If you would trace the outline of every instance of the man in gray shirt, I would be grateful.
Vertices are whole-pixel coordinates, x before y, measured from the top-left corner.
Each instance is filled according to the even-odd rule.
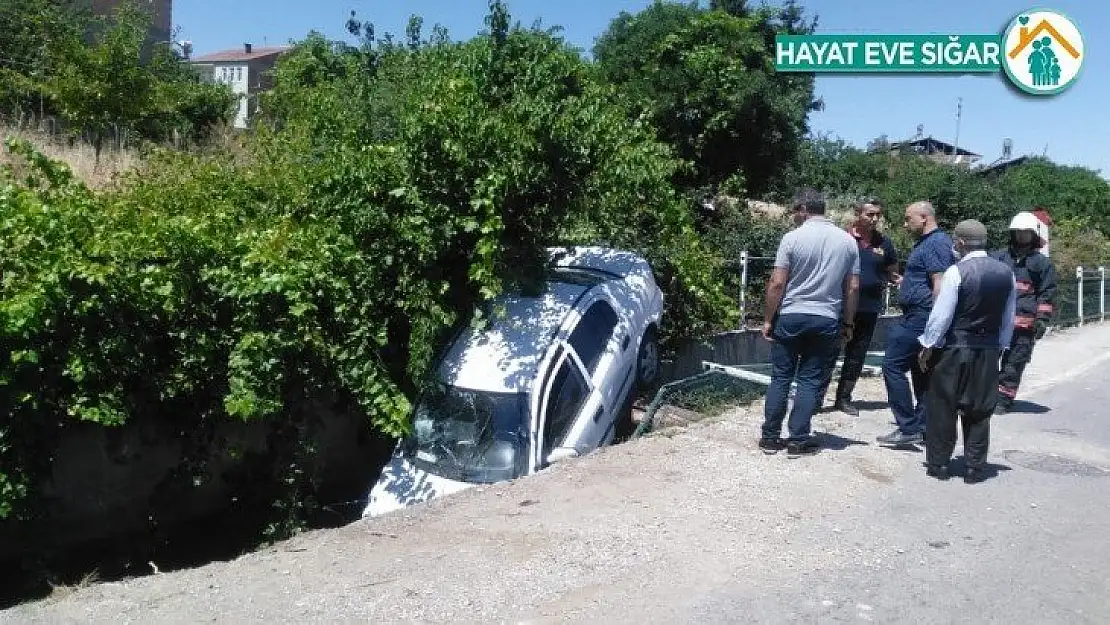
[[[777,252],[773,271],[766,291],[763,336],[772,343],[771,351],[772,379],[765,400],[765,416],[759,447],[767,453],[774,453],[784,448],[792,455],[815,453],[821,445],[811,434],[811,418],[818,404],[820,390],[829,368],[835,366],[833,359],[841,337],[850,338],[857,304],[860,267],[858,247],[853,237],[825,217],[826,204],[822,195],[811,188],[796,194],[793,204],[795,222],[802,225],[783,236]],[[789,438],[784,441],[781,436],[791,384],[796,381],[797,389],[788,424]]]

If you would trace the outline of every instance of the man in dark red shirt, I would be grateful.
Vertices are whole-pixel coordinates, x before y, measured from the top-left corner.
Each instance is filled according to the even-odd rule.
[[[854,326],[851,338],[843,348],[844,357],[833,407],[847,414],[858,416],[858,410],[852,403],[852,393],[861,373],[879,316],[883,310],[883,289],[886,284],[897,282],[897,252],[890,239],[881,233],[878,227],[882,217],[882,207],[880,202],[873,198],[862,198],[854,204],[855,216],[853,223],[847,230],[855,239],[859,247],[860,267],[859,291],[857,310],[853,320],[846,320],[846,324]],[[824,399],[831,381],[836,358],[840,355],[838,350],[830,367],[819,397]]]

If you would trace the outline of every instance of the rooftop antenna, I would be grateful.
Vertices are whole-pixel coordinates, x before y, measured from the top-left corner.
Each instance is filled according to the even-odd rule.
[[[1013,143],[1011,138],[1005,138],[1003,142],[1002,155],[1002,160],[1008,160],[1012,157],[1012,153]]]
[[[1046,142],[1042,152],[1042,157],[1047,157],[1047,155],[1048,143]]]

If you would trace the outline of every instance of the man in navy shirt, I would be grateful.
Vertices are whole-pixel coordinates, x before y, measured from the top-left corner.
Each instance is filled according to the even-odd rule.
[[[877,229],[882,216],[881,202],[871,198],[861,198],[855,205],[855,219],[847,231],[855,240],[859,249],[860,271],[857,309],[853,319],[845,320],[845,325],[853,327],[851,338],[844,347],[844,359],[839,378],[834,402],[834,408],[852,416],[858,416],[859,412],[851,400],[854,388],[862,372],[867,352],[870,346],[878,318],[883,309],[883,290],[886,284],[897,281],[897,252],[890,240]],[[820,393],[822,404],[831,381],[838,350]]]
[[[923,443],[926,426],[924,396],[928,386],[928,373],[922,370],[918,362],[920,347],[918,338],[924,331],[944,274],[956,261],[954,244],[951,238],[938,227],[934,209],[930,202],[922,201],[908,205],[905,212],[905,228],[918,237],[907,260],[903,277],[900,282],[898,303],[902,311],[902,319],[896,326],[892,327],[886,340],[885,353],[882,369],[889,403],[898,427],[889,434],[877,437],[879,443],[893,446]],[[911,373],[913,394],[907,379],[907,372]]]

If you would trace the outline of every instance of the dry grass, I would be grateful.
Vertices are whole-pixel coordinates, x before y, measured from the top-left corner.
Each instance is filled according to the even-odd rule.
[[[141,159],[136,152],[128,150],[118,151],[104,148],[98,164],[92,146],[79,140],[71,144],[64,139],[55,138],[48,134],[29,130],[20,130],[5,126],[0,126],[0,139],[16,138],[26,140],[47,157],[64,162],[71,168],[76,176],[91,188],[101,189],[111,185],[119,175],[140,165]],[[6,148],[0,147],[0,166],[13,165],[18,168],[22,164],[20,158],[11,154]]]
[[[95,570],[84,576],[74,584],[51,584],[51,592],[49,596],[49,600],[59,601],[77,593],[82,590],[90,587],[100,582],[99,572]]]

